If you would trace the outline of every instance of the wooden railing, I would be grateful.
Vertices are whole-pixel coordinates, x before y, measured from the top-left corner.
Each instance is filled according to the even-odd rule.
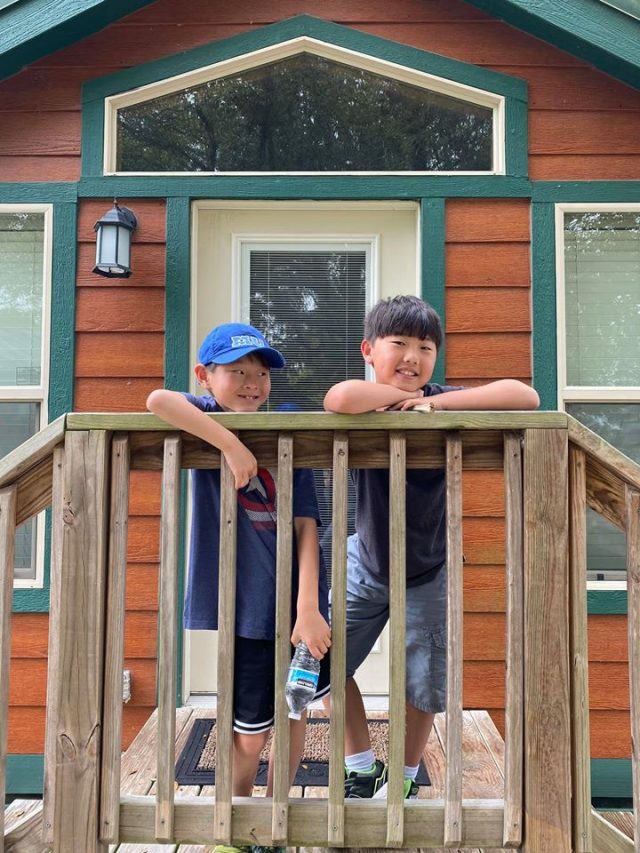
[[[387,413],[356,416],[290,413],[276,415],[226,414],[215,417],[240,434],[262,465],[278,469],[275,751],[273,798],[231,798],[236,496],[228,467],[222,459],[216,798],[174,798],[174,765],[180,490],[182,468],[221,467],[220,453],[191,436],[174,432],[152,415],[66,415],[0,461],[0,759],[6,763],[11,606],[15,526],[52,506],[51,592],[43,835],[61,853],[102,851],[114,842],[251,843],[314,847],[514,848],[533,853],[633,850],[593,813],[590,804],[585,515],[587,504],[628,533],[629,652],[634,798],[637,819],[640,770],[636,749],[640,739],[640,468],[571,418],[561,413]],[[390,661],[389,800],[343,801],[347,483],[349,468],[383,467],[390,471]],[[462,472],[474,468],[504,469],[506,532],[506,682],[504,799],[463,800],[462,698],[463,646]],[[405,469],[444,468],[447,474],[447,567],[448,575],[446,768],[444,800],[403,801],[405,685],[404,660]],[[333,468],[331,725],[329,799],[291,799],[288,795],[288,720],[283,689],[289,657],[292,527],[292,476],[294,467]],[[120,795],[123,645],[129,473],[133,469],[162,469],[162,502],[158,676],[157,784],[155,798]]]

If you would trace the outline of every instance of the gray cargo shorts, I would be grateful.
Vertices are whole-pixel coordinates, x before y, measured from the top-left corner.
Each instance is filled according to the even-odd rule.
[[[445,710],[446,676],[446,615],[447,601],[446,570],[443,564],[425,584],[407,589],[406,604],[406,700],[417,709],[426,713],[437,713]],[[389,619],[389,587],[373,578],[361,563],[357,533],[348,539],[347,588],[347,677],[352,677],[370,652]]]

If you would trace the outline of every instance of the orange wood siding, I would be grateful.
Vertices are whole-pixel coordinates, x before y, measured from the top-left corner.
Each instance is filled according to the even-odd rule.
[[[517,76],[528,81],[530,96],[530,172],[533,179],[635,179],[640,165],[640,148],[634,114],[640,106],[640,93],[616,81],[575,58],[457,0],[405,0],[401,3],[388,3],[383,0],[327,0],[320,11],[325,18],[409,45]],[[186,4],[161,0],[88,38],[45,58],[0,85],[0,181],[73,180],[79,176],[81,83],[134,64],[146,62],[302,13],[318,15],[318,5],[312,0],[273,0],[269,3],[243,0],[233,4],[203,0]]]
[[[186,5],[160,0],[96,34],[60,51],[0,83],[0,181],[75,181],[80,174],[81,85],[91,79],[303,13],[313,14],[399,42],[523,78],[529,84],[529,168],[531,178],[548,180],[635,179],[640,171],[640,144],[634,119],[640,104],[640,93],[589,67],[586,63],[521,32],[458,0],[326,0],[320,10],[315,0],[240,0],[232,4],[214,0],[194,0]],[[529,201],[455,199],[446,203],[446,314],[448,382],[471,385],[505,376],[531,379]],[[92,274],[95,248],[93,225],[109,205],[103,201],[82,200],[79,209],[75,410],[83,411],[142,411],[149,391],[163,384],[163,346],[165,262],[165,214],[163,201],[139,198],[120,201],[136,209],[140,225],[133,242],[135,277],[118,283]],[[504,517],[501,475],[497,472],[476,472],[465,476],[465,700],[468,706],[488,708],[501,728],[504,720]],[[126,666],[133,671],[133,699],[125,709],[124,746],[128,744],[154,706],[157,602],[159,482],[157,474],[133,474],[127,575]],[[627,757],[630,751],[626,680],[626,625],[624,617],[590,617],[592,756]],[[47,614],[16,614],[14,623],[9,752],[41,752],[44,721],[42,677],[47,653]]]

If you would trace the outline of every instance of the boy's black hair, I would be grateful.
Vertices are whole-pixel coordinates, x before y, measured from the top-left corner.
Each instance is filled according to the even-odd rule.
[[[433,307],[418,297],[409,295],[400,295],[390,298],[381,300],[367,313],[364,323],[364,338],[372,343],[378,338],[394,335],[402,335],[431,340],[439,350],[443,335],[439,316]]]

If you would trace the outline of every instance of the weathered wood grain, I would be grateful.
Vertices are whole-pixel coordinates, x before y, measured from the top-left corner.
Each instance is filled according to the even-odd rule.
[[[0,460],[0,488],[13,482],[31,468],[51,455],[54,448],[64,440],[66,415],[62,415],[57,419],[27,440]]]
[[[11,657],[11,616],[14,570],[17,489],[15,485],[4,487],[0,492],[0,802],[2,806],[0,817],[0,851],[4,850],[4,806],[6,790],[7,746],[8,740],[8,719],[9,685]]]
[[[447,436],[446,497],[447,610],[447,675],[446,698],[446,759],[444,843],[446,847],[461,846],[464,831],[462,820],[462,758],[463,638],[463,565],[462,542],[463,537],[462,520],[462,448],[459,433],[451,433]]]
[[[290,746],[289,735],[290,730],[286,700],[282,686],[286,682],[291,653],[291,598],[292,594],[291,571],[294,541],[293,532],[293,435],[283,432],[278,435],[276,575],[276,633],[275,656],[275,721],[273,767],[272,840],[274,845],[286,845],[288,832],[288,810]]]
[[[342,846],[344,842],[344,756],[346,661],[346,587],[349,444],[347,434],[339,432],[334,436],[332,479],[332,550],[331,559],[332,575],[331,584],[332,638],[330,671],[331,683],[331,723],[329,733],[329,797],[327,834],[329,845]]]
[[[550,431],[526,430],[524,449],[524,482],[526,486],[524,510],[525,620],[525,763],[525,832],[523,853],[570,853],[572,844],[571,830],[570,703],[568,613],[568,538],[567,481],[559,472],[568,471],[567,430]]]
[[[104,711],[100,800],[100,835],[103,842],[115,842],[118,837],[120,786],[120,771],[122,740],[122,678],[124,651],[125,592],[129,491],[129,453],[128,438],[125,433],[113,437],[111,451],[111,484],[107,578],[104,691]]]
[[[570,595],[569,620],[571,655],[572,755],[573,801],[573,840],[575,853],[590,853],[593,841],[591,830],[591,774],[589,744],[589,712],[590,702],[587,627],[586,573],[587,559],[586,510],[587,502],[587,469],[585,453],[570,445],[569,452],[569,573]]]
[[[632,757],[633,799],[635,822],[636,827],[640,827],[640,492],[627,486],[625,491],[627,548],[628,639],[629,651],[629,679]],[[640,851],[640,833],[636,833],[635,842],[635,852]]]
[[[99,757],[102,714],[104,611],[106,587],[106,541],[108,514],[108,434],[103,431],[69,433],[65,436],[64,495],[63,517],[54,519],[54,524],[63,524],[63,536],[60,577],[60,635],[53,640],[60,644],[60,680],[50,701],[54,702],[56,726],[56,757],[54,835],[56,849],[77,853],[102,853],[104,846],[98,840]]]
[[[405,667],[397,664],[406,660],[406,447],[405,436],[402,432],[392,431],[389,435],[389,684],[389,746],[386,844],[390,846],[403,846],[404,832],[404,766],[406,695],[406,678]]]
[[[505,818],[503,843],[505,847],[516,847],[521,844],[523,829],[523,771],[524,663],[524,591],[523,512],[524,498],[523,487],[521,433],[505,433],[504,453],[506,526],[506,540],[505,547],[507,594],[506,684],[505,737]]]

